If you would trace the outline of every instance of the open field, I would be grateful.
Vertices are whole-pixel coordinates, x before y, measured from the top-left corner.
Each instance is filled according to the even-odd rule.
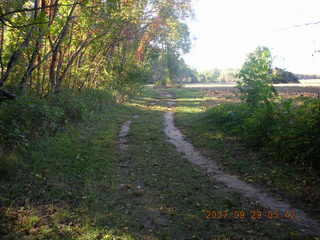
[[[320,79],[302,79],[298,80],[301,81],[299,82],[305,85],[315,85],[315,86],[320,84]]]
[[[275,87],[280,88],[286,87],[287,88],[311,88],[320,89],[320,81],[311,81],[305,80],[300,83],[279,84],[274,84]],[[236,83],[190,83],[186,84],[183,84],[183,87],[188,88],[214,88],[218,87],[218,88],[222,87],[227,88],[232,88],[236,86]]]
[[[318,83],[311,83],[289,84],[274,84],[275,87],[280,94],[281,95],[287,95],[292,97],[295,96],[310,96],[317,97],[320,93],[320,82]],[[182,88],[189,89],[195,89],[207,91],[217,91],[223,93],[227,93],[227,95],[232,92],[236,93],[237,91],[236,84],[234,83],[187,83],[189,84],[184,84],[183,83]],[[146,87],[153,87],[153,84],[148,84],[150,85],[146,85]]]
[[[300,83],[302,84],[274,84],[275,87],[281,96],[293,98],[291,97],[297,97],[301,96],[308,97],[316,97],[320,96],[320,83],[316,84],[304,84]],[[223,84],[212,84],[210,83],[206,84],[200,83],[196,83],[194,84],[185,84],[184,83],[183,88],[192,89],[197,89],[202,90],[206,92],[210,92],[211,91],[215,93],[217,93],[221,95],[227,95],[225,96],[235,95],[238,91],[236,87],[236,84],[231,83]]]

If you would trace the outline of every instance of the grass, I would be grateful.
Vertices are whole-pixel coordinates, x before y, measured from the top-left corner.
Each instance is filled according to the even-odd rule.
[[[110,104],[105,106],[101,111],[97,111],[87,115],[87,119],[81,123],[69,124],[65,130],[52,137],[43,137],[30,144],[27,151],[18,157],[21,163],[12,174],[1,179],[1,220],[4,224],[0,235],[6,235],[5,239],[21,239],[25,238],[32,239],[93,239],[99,229],[96,224],[101,214],[101,209],[105,209],[104,202],[114,189],[117,181],[117,175],[114,171],[117,167],[118,154],[117,149],[117,135],[122,122],[129,118],[134,111],[123,105]],[[102,233],[115,232],[112,228],[103,228]],[[102,213],[107,215],[106,210]]]
[[[255,236],[266,239],[272,235],[271,229],[279,228],[286,229],[285,233],[278,238],[281,239],[285,236],[298,234],[295,229],[286,224],[275,221],[269,221],[265,219],[258,221],[249,218],[243,219],[206,219],[206,210],[224,210],[228,209],[230,213],[239,210],[244,210],[248,213],[252,210],[257,209],[259,206],[226,189],[216,182],[212,181],[199,170],[187,161],[181,154],[176,152],[175,147],[168,142],[163,130],[163,109],[157,105],[149,104],[156,99],[144,100],[144,105],[150,109],[139,114],[139,118],[133,121],[128,139],[130,144],[128,151],[123,157],[128,169],[122,170],[123,186],[131,185],[126,190],[124,195],[129,194],[123,203],[127,208],[128,215],[136,221],[128,221],[128,229],[139,239],[208,239],[221,238],[238,239]],[[137,99],[136,104],[142,104],[141,99]],[[143,192],[135,193],[140,187]],[[130,198],[130,205],[126,204]]]
[[[283,198],[288,199],[291,203],[297,207],[303,208],[311,215],[316,218],[319,217],[317,209],[319,208],[319,178],[315,172],[306,171],[305,169],[283,162],[276,162],[271,155],[267,152],[249,149],[241,143],[236,135],[227,134],[225,130],[214,124],[211,118],[210,111],[205,111],[211,107],[224,102],[230,102],[230,99],[237,101],[236,97],[230,98],[218,93],[215,94],[213,89],[208,95],[208,92],[196,90],[189,98],[206,99],[208,100],[191,103],[188,105],[180,104],[180,99],[186,99],[186,95],[192,90],[188,89],[188,92],[180,94],[181,89],[177,90],[171,90],[176,93],[178,105],[176,111],[176,124],[193,144],[193,145],[202,150],[203,154],[218,161],[222,169],[232,174],[240,175],[241,179],[249,183],[262,185],[271,192],[276,192]]]
[[[169,110],[164,101],[163,90],[146,89],[143,95],[124,105],[107,105],[80,123],[68,125],[54,137],[43,137],[32,143],[24,154],[16,157],[22,164],[14,173],[0,180],[0,235],[1,239],[78,239],[82,240],[105,239],[122,239],[126,240],[143,239],[303,239],[301,233],[289,223],[265,218],[255,220],[250,217],[250,213],[261,208],[258,204],[242,197],[204,175],[201,170],[191,164],[168,142],[163,129],[163,112]],[[216,147],[217,142],[223,147],[224,139],[217,135],[205,134],[200,124],[202,105],[200,91],[178,89],[173,91],[177,96],[177,123],[200,149]],[[122,153],[118,152],[118,135],[121,125],[129,119],[133,120],[128,137],[128,150]],[[211,217],[207,220],[208,212],[219,211],[228,211],[228,217],[222,219]],[[241,210],[248,215],[242,218],[235,214]],[[195,103],[189,99],[190,95],[199,102]],[[226,160],[231,156],[226,153]]]

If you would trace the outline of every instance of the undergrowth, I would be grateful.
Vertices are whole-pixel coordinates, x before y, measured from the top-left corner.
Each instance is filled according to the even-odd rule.
[[[27,98],[21,97],[14,101],[1,104],[1,114],[2,133],[9,133],[0,137],[7,142],[1,142],[1,146],[6,152],[1,156],[0,193],[0,239],[102,239],[101,235],[107,239],[108,236],[118,235],[125,239],[133,239],[128,235],[115,229],[111,226],[102,228],[98,223],[100,218],[107,219],[109,206],[113,203],[110,199],[111,194],[114,190],[117,179],[116,169],[118,157],[117,148],[117,137],[121,123],[128,119],[133,110],[124,105],[116,104],[108,92],[96,90],[86,90],[81,92],[67,91],[42,99],[34,97]],[[23,137],[23,141],[16,136],[8,135],[14,129]],[[50,124],[56,127],[47,128]],[[28,130],[33,127],[33,131]]]
[[[223,104],[208,110],[207,115],[212,124],[219,126],[223,131],[229,135],[235,135],[250,147],[257,148],[263,148],[271,152],[276,159],[280,161],[288,162],[309,168],[310,167],[320,171],[319,157],[320,151],[318,147],[320,143],[320,101],[316,99],[301,99],[299,100],[283,100],[279,102],[253,109],[244,103]]]
[[[17,164],[17,155],[27,150],[30,144],[35,140],[43,136],[54,136],[58,131],[63,130],[66,125],[70,122],[75,123],[80,122],[86,118],[91,114],[102,110],[106,104],[113,104],[114,101],[110,93],[103,91],[86,89],[81,92],[67,89],[58,94],[50,95],[45,98],[41,98],[37,96],[21,96],[11,101],[5,101],[0,103],[0,157],[1,161],[0,168],[0,173],[5,173]]]

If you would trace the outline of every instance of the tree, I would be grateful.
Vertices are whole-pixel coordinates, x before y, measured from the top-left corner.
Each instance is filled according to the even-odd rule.
[[[191,47],[188,27],[182,20],[191,15],[191,0],[134,0],[29,0],[13,1],[0,1],[0,94],[7,98],[15,98],[11,91],[26,94],[32,92],[44,96],[50,93],[57,93],[65,88],[94,88],[103,86],[116,91],[115,88],[124,89],[128,92],[128,86],[135,86],[129,78],[144,73],[148,75],[154,59],[149,52],[155,49],[159,52],[158,58],[165,77],[170,81],[179,78],[175,68],[180,60],[180,55]],[[142,83],[135,78],[137,82]]]
[[[257,107],[262,104],[270,104],[271,101],[277,94],[275,89],[272,85],[272,58],[270,50],[266,47],[258,47],[255,51],[249,54],[238,75],[239,79],[237,87],[240,91],[241,99],[246,102],[249,106],[253,107]]]

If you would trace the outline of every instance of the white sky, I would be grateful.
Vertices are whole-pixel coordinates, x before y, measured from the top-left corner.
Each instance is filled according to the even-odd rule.
[[[320,50],[320,24],[300,27],[293,27],[291,26],[320,21],[320,0],[194,0],[195,18],[189,25],[192,36],[196,38],[193,42],[193,46],[191,52],[184,57],[187,64],[200,70],[206,70],[216,68],[240,68],[248,53],[252,52],[257,46],[266,46],[270,48],[275,59],[274,65],[296,73],[316,73],[320,74],[320,53],[311,56],[316,49]]]

